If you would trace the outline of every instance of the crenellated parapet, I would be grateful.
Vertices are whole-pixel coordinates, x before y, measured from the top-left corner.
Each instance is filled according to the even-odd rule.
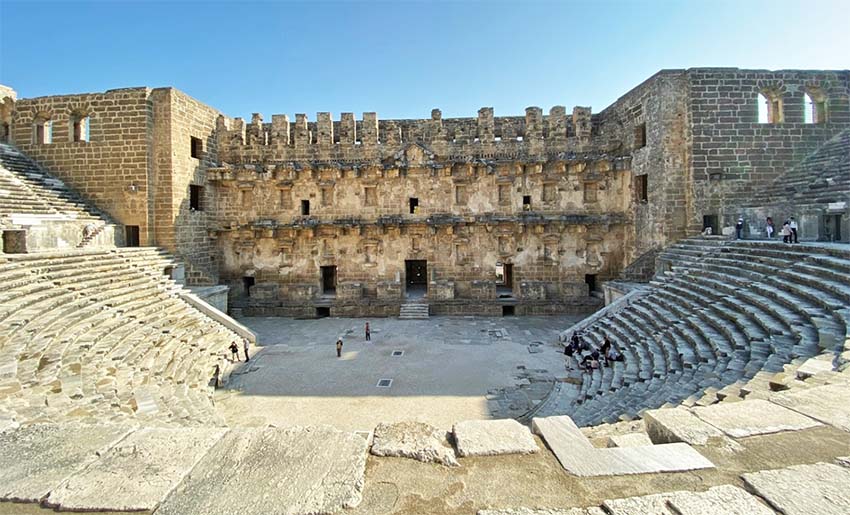
[[[270,161],[323,161],[350,162],[383,160],[412,144],[423,146],[443,160],[458,161],[479,159],[512,160],[524,158],[543,159],[569,152],[609,152],[617,149],[617,143],[594,135],[594,119],[589,107],[575,107],[569,117],[564,106],[555,106],[545,115],[540,107],[528,107],[524,116],[495,117],[492,107],[481,107],[476,118],[443,118],[439,109],[432,110],[430,119],[379,120],[377,113],[366,111],[358,121],[353,113],[342,113],[337,121],[327,112],[318,112],[313,122],[304,113],[296,114],[294,122],[286,115],[273,115],[271,123],[264,122],[262,115],[255,113],[248,124],[241,118],[229,119],[221,115],[216,126],[220,161],[231,163],[250,163]]]

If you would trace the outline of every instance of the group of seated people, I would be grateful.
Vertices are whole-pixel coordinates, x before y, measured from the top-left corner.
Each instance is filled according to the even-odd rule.
[[[599,349],[589,344],[581,337],[579,332],[575,331],[572,336],[569,343],[565,347],[564,354],[571,357],[576,356],[576,360],[582,370],[589,372],[602,366],[610,366],[611,362],[619,361],[623,361],[624,357],[613,345],[606,335],[601,346]]]

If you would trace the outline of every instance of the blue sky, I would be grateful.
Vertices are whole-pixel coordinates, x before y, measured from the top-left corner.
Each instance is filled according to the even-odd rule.
[[[151,2],[106,1],[85,3],[0,0],[0,82],[16,89],[21,97],[96,91],[129,86],[174,86],[232,116],[250,117],[251,113],[307,113],[312,121],[317,111],[348,112],[377,111],[380,118],[427,118],[434,107],[442,109],[444,117],[474,116],[481,106],[494,106],[496,115],[521,115],[526,106],[591,105],[596,112],[660,69],[708,66],[845,69],[850,67],[850,35],[847,0],[789,0],[530,2]]]

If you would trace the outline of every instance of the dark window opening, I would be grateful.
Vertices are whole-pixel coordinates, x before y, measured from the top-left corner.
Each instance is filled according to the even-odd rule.
[[[322,290],[322,294],[335,294],[336,286],[336,266],[323,266],[319,269],[321,270]]]
[[[502,306],[502,316],[514,316],[515,314],[515,306]]]
[[[409,210],[410,214],[416,214],[419,205],[419,201],[418,198],[409,198]]]
[[[195,211],[202,211],[203,209],[202,196],[203,198],[203,187],[198,185],[190,185],[190,210]]]
[[[635,148],[642,148],[646,146],[646,140],[647,136],[646,129],[646,123],[641,123],[635,127]]]
[[[323,318],[330,317],[330,307],[316,307],[315,310],[315,314],[316,318]]]
[[[194,158],[201,159],[203,152],[203,143],[201,139],[193,137],[191,137],[191,157]]]
[[[310,214],[310,201],[308,200],[301,200],[301,215],[306,216]]]
[[[527,195],[523,196],[523,210],[526,211],[530,211],[531,209],[531,197],[530,195]]]
[[[9,123],[5,122],[0,127],[0,141],[6,142],[10,142],[10,127]]]
[[[589,294],[597,291],[597,274],[585,274],[585,282],[588,287],[588,292]]]
[[[636,200],[639,202],[648,202],[648,175],[640,175],[635,177],[635,190]]]
[[[243,287],[246,297],[251,297],[251,289],[255,284],[255,278],[250,276],[244,276],[243,279]]]

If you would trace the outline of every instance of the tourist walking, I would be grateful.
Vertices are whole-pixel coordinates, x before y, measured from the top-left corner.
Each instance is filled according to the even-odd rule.
[[[781,234],[783,238],[783,243],[789,243],[789,240],[791,236],[791,232],[790,225],[788,220],[786,220],[783,224],[781,231]]]
[[[790,226],[791,234],[793,239],[793,243],[798,243],[798,226],[793,216],[791,217],[790,218]],[[791,243],[790,239],[789,238],[789,243]]]
[[[744,221],[743,218],[739,218],[735,227],[736,233],[736,237],[738,240],[742,239],[742,234],[744,225]]]
[[[231,346],[230,344],[229,348],[232,354],[232,361],[238,362],[239,361],[238,352],[238,346],[236,342],[237,341],[232,341]]]
[[[370,327],[369,322],[366,322],[365,327],[365,337],[366,341],[370,341]]]
[[[338,339],[336,343],[336,347],[337,357],[341,357],[341,352],[343,347],[343,343],[342,338]]]
[[[767,217],[766,224],[766,234],[768,239],[772,239],[775,231],[775,229],[773,221],[771,217]]]
[[[245,356],[245,361],[248,362],[249,360],[249,342],[247,338],[243,338],[243,348]]]

